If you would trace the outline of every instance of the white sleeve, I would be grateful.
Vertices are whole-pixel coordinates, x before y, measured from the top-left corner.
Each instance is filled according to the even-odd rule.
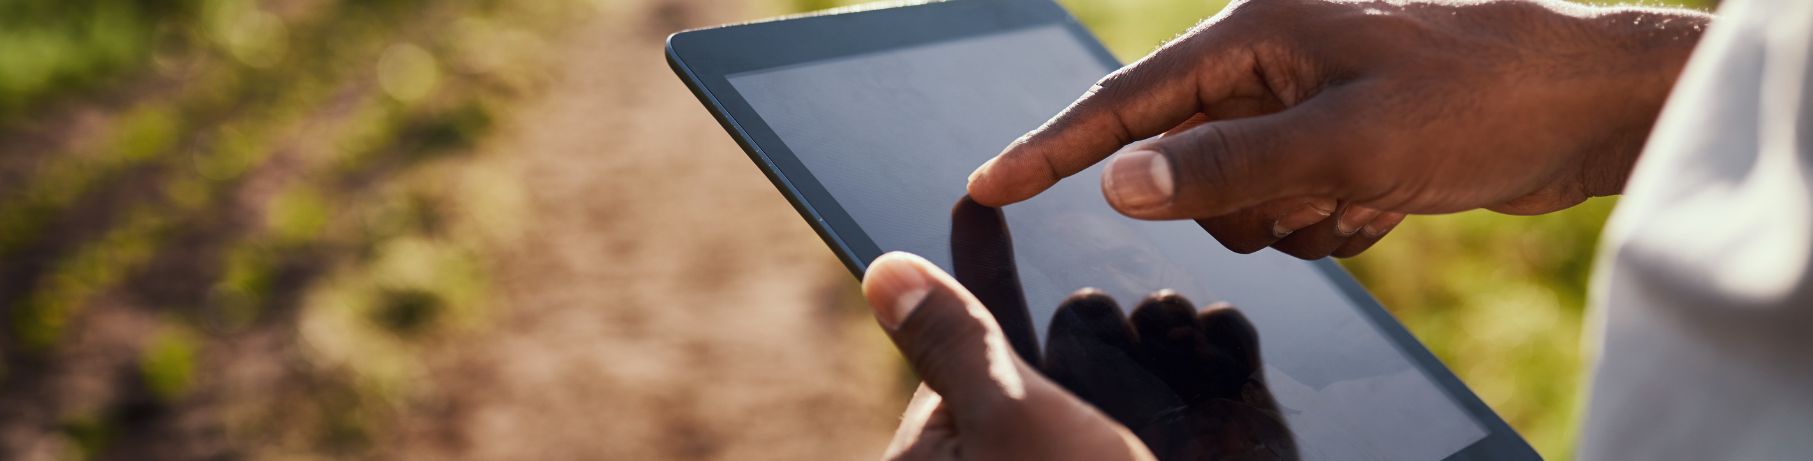
[[[1813,450],[1813,206],[1813,30],[1813,3],[1805,0],[1728,1],[1701,43],[1674,91],[1606,231],[1594,283],[1595,321],[1600,331],[1589,405],[1580,452],[1581,459],[1805,459]]]

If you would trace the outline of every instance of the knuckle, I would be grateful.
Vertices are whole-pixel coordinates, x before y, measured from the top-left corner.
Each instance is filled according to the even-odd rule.
[[[1061,118],[1066,129],[1079,125],[1094,125],[1112,131],[1112,136],[1119,144],[1133,141],[1133,133],[1122,113],[1124,102],[1132,99],[1137,92],[1146,91],[1156,83],[1150,75],[1163,72],[1147,72],[1140,69],[1146,62],[1139,62],[1114,72],[1095,82]]]
[[[1148,69],[1162,62],[1157,56],[1150,56],[1146,58],[1116,70],[1096,81],[1086,92],[1084,99],[1091,102],[1120,99],[1128,96],[1130,92],[1139,91],[1150,86],[1153,82],[1152,74],[1160,74],[1164,72],[1149,71]]]

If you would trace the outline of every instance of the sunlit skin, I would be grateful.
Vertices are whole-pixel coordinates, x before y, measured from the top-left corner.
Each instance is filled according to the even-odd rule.
[[[1152,460],[1154,455],[1128,430],[1048,379],[1017,357],[986,307],[947,274],[920,257],[904,253],[889,253],[872,262],[863,279],[863,292],[880,323],[924,383],[915,394],[885,455],[889,459],[916,460],[961,460],[1034,459],[1053,460]]]
[[[1169,460],[1297,459],[1297,445],[1264,378],[1258,329],[1236,308],[1223,302],[1201,308],[1176,292],[1160,289],[1124,310],[1105,292],[1091,288],[1079,289],[1055,307],[1043,335],[1035,333],[1033,306],[1028,305],[1015,261],[1011,232],[1001,209],[984,207],[965,197],[953,205],[951,224],[951,277],[981,305],[994,325],[973,331],[1001,337],[1018,361],[994,360],[990,363],[1026,363],[1041,376],[1134,434],[1156,457]],[[870,274],[915,275],[929,280],[941,278],[938,271],[905,254],[879,258]],[[918,290],[901,288],[915,283],[892,283],[883,276],[870,285],[879,300],[896,299],[896,307],[925,300]],[[1024,379],[1011,367],[990,367],[1002,387],[1024,396]],[[987,339],[988,354],[995,354],[1001,340]],[[929,334],[962,334],[961,329],[933,331]]]
[[[981,205],[1002,206],[1030,198],[1066,177],[1113,156],[1100,179],[1106,200],[1127,217],[1156,220],[1193,219],[1229,249],[1249,253],[1269,246],[1303,259],[1360,254],[1410,214],[1448,213],[1483,208],[1510,214],[1544,214],[1620,191],[1675,80],[1710,16],[1695,11],[1639,8],[1598,8],[1548,1],[1418,2],[1340,2],[1317,0],[1241,1],[1150,55],[1106,77],[1055,118],[1015,142],[972,174],[967,191]]]
[[[1170,460],[1298,459],[1295,442],[1262,376],[1257,331],[1237,310],[1223,303],[1197,309],[1175,293],[1160,291],[1142,301],[1130,316],[1123,316],[1115,302],[1099,291],[1084,289],[1064,301],[1053,322],[1041,369],[1033,366],[1015,352],[994,313],[954,278],[917,255],[894,252],[873,261],[864,277],[863,291],[878,321],[924,382],[916,392],[886,453],[888,459],[925,460],[1039,459],[1044,460],[1155,460],[1154,451]]]
[[[1367,249],[1409,214],[1453,212],[1483,208],[1510,214],[1543,214],[1620,191],[1678,74],[1710,16],[1685,10],[1597,8],[1545,1],[1420,2],[1337,2],[1317,0],[1267,0],[1235,3],[1218,16],[1102,81],[1052,120],[1015,142],[971,175],[968,192],[980,205],[1001,206],[1022,201],[1117,153],[1100,178],[1105,198],[1121,213],[1140,219],[1193,219],[1231,250],[1249,253],[1270,246],[1300,258],[1351,256]],[[924,381],[886,455],[892,459],[1151,459],[1152,451],[1110,417],[1049,380],[1016,357],[988,309],[942,271],[915,256],[892,252],[871,264],[863,289],[879,321]]]

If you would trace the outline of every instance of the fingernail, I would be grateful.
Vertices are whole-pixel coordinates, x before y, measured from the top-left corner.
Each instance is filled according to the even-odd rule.
[[[1272,230],[1274,237],[1282,239],[1299,230],[1323,221],[1332,214],[1336,206],[1333,199],[1309,199],[1304,202],[1304,206],[1297,210],[1274,222]]]
[[[863,286],[865,293],[870,294],[871,306],[879,322],[890,331],[898,329],[900,325],[920,304],[929,295],[931,283],[923,268],[931,264],[918,256],[902,252],[890,252],[873,261],[864,277]],[[873,295],[881,295],[879,300]]]
[[[1165,203],[1170,201],[1174,188],[1171,168],[1166,158],[1157,152],[1148,150],[1137,150],[1117,156],[1107,167],[1104,176],[1104,188],[1108,193],[1111,200],[1122,208],[1144,208]]]
[[[1336,230],[1339,235],[1352,235],[1378,215],[1379,211],[1371,208],[1350,206],[1336,222]]]
[[[1338,205],[1337,200],[1330,198],[1309,198],[1304,201],[1306,206],[1318,212],[1322,217],[1326,217],[1332,214],[1337,209]]]
[[[1375,219],[1363,227],[1361,232],[1368,237],[1375,238],[1381,237],[1393,229],[1405,219],[1405,216],[1401,214],[1387,215]]]

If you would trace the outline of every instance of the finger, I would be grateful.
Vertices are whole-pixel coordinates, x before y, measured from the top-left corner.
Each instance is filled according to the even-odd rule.
[[[1112,418],[1130,428],[1143,427],[1166,409],[1178,406],[1181,402],[1163,381],[1146,370],[1138,357],[1135,335],[1118,305],[1100,290],[1084,289],[1070,296],[1054,314],[1047,335],[1044,372],[1050,378]]]
[[[1010,144],[1004,151],[978,168],[969,178],[968,193],[981,203],[997,207],[1030,198],[1061,180],[1096,163],[1129,143],[1161,134],[1200,113],[1206,103],[1212,105],[1235,94],[1254,91],[1249,86],[1262,85],[1253,77],[1254,59],[1246,49],[1207,39],[1180,40],[1102,79],[1085,94],[1045,124]]]
[[[952,208],[951,249],[954,277],[974,294],[991,313],[1017,353],[1028,363],[1040,363],[1036,331],[1018,278],[1011,240],[1004,217],[999,209],[981,205],[966,196]]]
[[[1337,208],[1337,202],[1330,198],[1302,197],[1277,200],[1224,215],[1196,220],[1200,226],[1230,251],[1244,254],[1258,251],[1299,230],[1327,219]]]
[[[1143,219],[1177,219],[1214,217],[1282,198],[1310,196],[1343,196],[1352,173],[1345,169],[1352,155],[1335,155],[1334,152],[1367,151],[1366,131],[1343,125],[1341,116],[1349,104],[1341,90],[1332,90],[1292,108],[1274,114],[1208,123],[1177,134],[1144,142],[1110,160],[1102,175],[1102,190],[1111,205],[1126,216]]]
[[[1238,393],[1240,402],[1260,413],[1239,412],[1246,420],[1245,427],[1258,429],[1251,440],[1273,447],[1277,456],[1268,456],[1257,459],[1297,459],[1289,433],[1278,411],[1278,404],[1267,386],[1257,330],[1248,318],[1230,304],[1223,302],[1204,307],[1198,314],[1197,321],[1203,333],[1215,347],[1227,351],[1237,360],[1237,368],[1245,372],[1245,379]]]
[[[963,412],[999,408],[1002,401],[1024,399],[1028,379],[1042,379],[1023,374],[1003,334],[987,310],[952,278],[923,258],[905,252],[891,252],[874,260],[863,277],[863,292],[878,320],[915,372],[964,419]]]
[[[1325,258],[1351,240],[1353,236],[1342,234],[1339,229],[1338,218],[1329,218],[1299,230],[1275,242],[1271,246],[1279,251],[1300,259],[1311,260]],[[1349,209],[1350,205],[1342,204],[1333,215],[1337,217]]]
[[[1362,206],[1351,205],[1342,210],[1336,221],[1336,233],[1345,236],[1350,236],[1358,232],[1360,228],[1368,224],[1380,214],[1380,210]]]
[[[1227,352],[1233,358],[1237,368],[1251,376],[1259,372],[1261,362],[1258,333],[1250,321],[1229,303],[1219,302],[1201,309],[1196,316],[1198,326],[1211,346]]]
[[[1345,244],[1333,252],[1332,256],[1343,258],[1353,257],[1367,250],[1386,235],[1406,218],[1405,213],[1386,212],[1381,214],[1363,227]]]
[[[1142,356],[1147,360],[1148,367],[1166,383],[1168,387],[1186,403],[1198,399],[1201,393],[1193,384],[1196,380],[1190,376],[1196,371],[1196,361],[1192,354],[1205,344],[1194,324],[1194,310],[1187,301],[1167,290],[1144,299],[1132,312],[1130,319],[1139,337]]]
[[[1215,347],[1200,328],[1195,307],[1186,299],[1167,290],[1147,297],[1133,313],[1132,322],[1140,337],[1141,349],[1158,375],[1187,403],[1214,398],[1225,398],[1237,395],[1248,373],[1230,351]]]
[[[1311,197],[1284,201],[1275,203],[1291,204],[1289,210],[1272,221],[1269,227],[1272,237],[1279,239],[1285,238],[1299,230],[1314,225],[1327,219],[1338,207],[1338,201],[1332,198],[1324,197]]]
[[[1105,351],[1116,351],[1131,356],[1136,342],[1132,328],[1116,302],[1100,290],[1086,287],[1073,294],[1060,305],[1053,317],[1048,332],[1047,348],[1075,345],[1091,348],[1106,347]]]

